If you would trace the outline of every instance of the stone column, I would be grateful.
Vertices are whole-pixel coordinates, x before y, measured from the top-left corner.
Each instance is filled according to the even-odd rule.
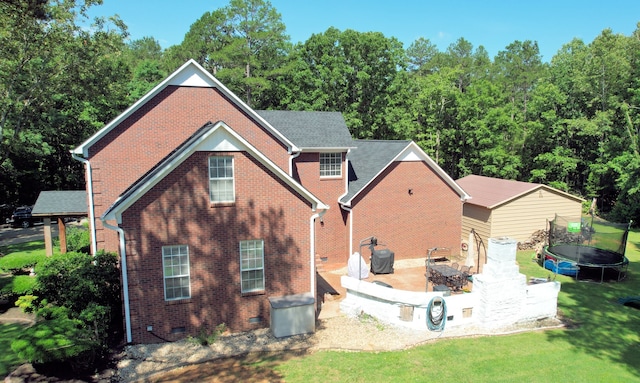
[[[473,287],[473,292],[479,295],[478,306],[474,313],[480,326],[490,328],[497,328],[515,323],[520,319],[522,308],[526,301],[526,276],[520,273],[516,260],[517,242],[509,238],[503,237],[499,238],[490,238],[488,242],[487,261],[483,268],[483,272],[474,276]]]

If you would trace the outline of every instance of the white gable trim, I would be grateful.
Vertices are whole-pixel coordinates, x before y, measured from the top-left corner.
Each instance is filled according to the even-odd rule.
[[[312,206],[312,210],[330,208],[326,205],[291,177],[252,145],[223,122],[218,122],[188,145],[167,159],[143,179],[130,191],[120,196],[116,201],[102,216],[102,220],[116,220],[118,224],[122,223],[122,213],[125,211],[194,153],[198,151],[245,151],[305,198]]]
[[[463,202],[471,198],[449,175],[418,146],[415,142],[411,141],[403,150],[386,165],[365,185],[361,188],[359,192],[352,196],[349,200],[342,204],[343,206],[350,207],[353,200],[361,193],[389,167],[393,162],[404,161],[423,161],[439,175],[460,197]]]
[[[298,148],[281,133],[272,126],[200,65],[195,60],[191,59],[174,72],[140,99],[111,121],[80,145],[72,150],[72,154],[81,155],[87,158],[89,154],[89,148],[97,142],[118,125],[138,110],[142,106],[152,99],[168,86],[201,87],[206,87],[217,88],[241,109],[257,121],[289,148],[289,152],[298,151]]]

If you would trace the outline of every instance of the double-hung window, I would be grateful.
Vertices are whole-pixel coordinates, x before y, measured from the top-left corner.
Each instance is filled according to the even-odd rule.
[[[162,246],[162,252],[164,283],[165,300],[173,300],[190,298],[190,279],[189,256],[188,246],[184,245],[178,245],[176,246]]]
[[[233,157],[229,156],[211,156],[209,160],[210,201],[213,203],[229,203],[235,201]]]
[[[320,177],[340,177],[342,174],[342,153],[320,153]]]
[[[265,287],[264,268],[264,240],[248,240],[246,241],[240,241],[241,291],[243,293],[248,293],[258,291],[263,291]]]

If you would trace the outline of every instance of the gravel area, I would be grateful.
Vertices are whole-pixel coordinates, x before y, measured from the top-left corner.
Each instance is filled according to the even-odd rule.
[[[554,319],[519,324],[500,329],[462,328],[445,329],[443,332],[419,331],[393,326],[380,322],[370,317],[351,317],[341,314],[328,318],[320,319],[315,333],[276,339],[268,328],[249,332],[223,335],[211,346],[201,346],[185,341],[171,343],[127,346],[117,366],[116,380],[122,382],[131,382],[148,378],[155,374],[160,374],[179,367],[221,358],[237,356],[253,352],[305,351],[310,352],[321,350],[364,351],[386,351],[406,349],[442,338],[479,336],[505,334],[562,327],[561,321]],[[338,305],[339,301],[329,301],[325,305]]]

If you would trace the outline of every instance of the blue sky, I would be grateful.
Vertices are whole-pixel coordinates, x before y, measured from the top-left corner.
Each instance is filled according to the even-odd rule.
[[[361,0],[270,0],[272,4],[281,15],[292,42],[305,42],[313,33],[322,33],[332,26],[342,30],[351,29],[363,32],[372,31],[382,32],[386,37],[395,37],[407,47],[419,37],[427,38],[442,51],[462,36],[476,47],[483,45],[491,58],[515,40],[530,40],[538,42],[543,61],[549,61],[560,48],[575,37],[589,43],[605,29],[610,28],[615,33],[631,35],[640,19],[640,1],[636,0],[548,0],[526,1],[486,0],[399,0],[395,1]],[[158,40],[163,48],[180,43],[192,24],[205,13],[228,5],[229,0],[104,0],[103,5],[92,7],[90,16],[109,16],[118,14],[128,26],[132,40],[150,36]]]

